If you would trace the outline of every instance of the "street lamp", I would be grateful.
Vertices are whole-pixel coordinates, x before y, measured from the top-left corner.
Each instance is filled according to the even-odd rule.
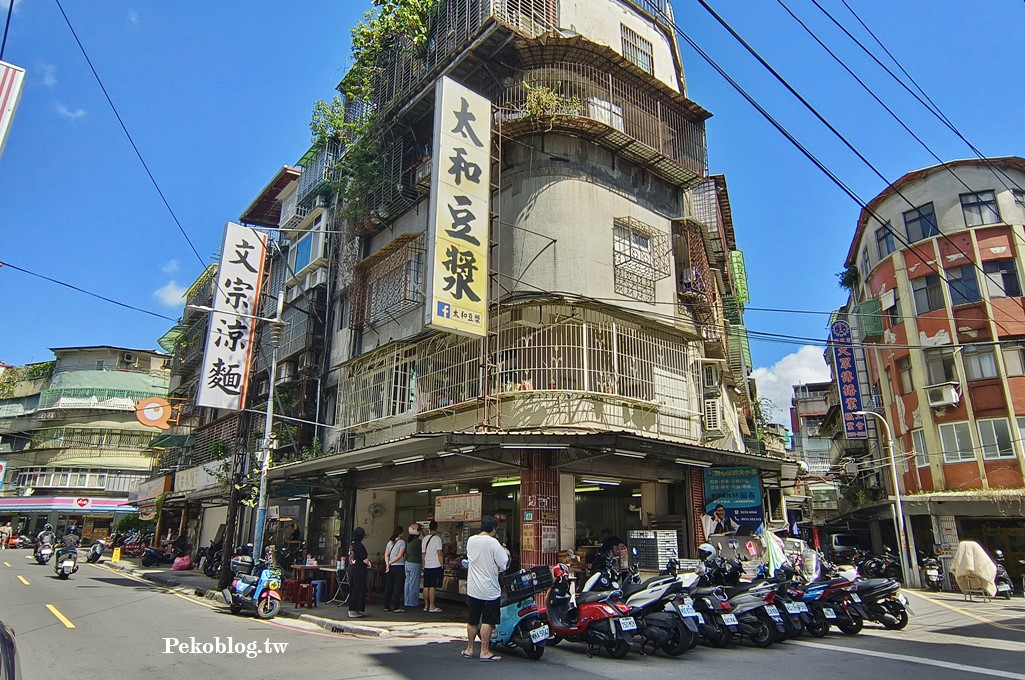
[[[903,574],[908,581],[913,584],[917,583],[916,575],[912,573],[907,547],[906,531],[895,457],[893,447],[893,436],[890,426],[883,416],[873,411],[853,411],[854,415],[872,416],[878,419],[885,429],[887,441],[886,445],[895,499],[894,520],[899,542],[899,557]]]

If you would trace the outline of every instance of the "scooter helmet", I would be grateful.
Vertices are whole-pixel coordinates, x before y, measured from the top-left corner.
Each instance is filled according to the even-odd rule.
[[[51,524],[48,523],[44,525],[43,530],[45,532],[52,532],[53,528]]]
[[[1004,554],[1002,550],[997,548],[994,552],[996,558],[998,559],[1002,559],[1004,558]]]
[[[714,545],[707,543],[703,543],[698,548],[698,556],[702,561],[706,561],[710,559],[714,559],[717,555],[717,550]]]

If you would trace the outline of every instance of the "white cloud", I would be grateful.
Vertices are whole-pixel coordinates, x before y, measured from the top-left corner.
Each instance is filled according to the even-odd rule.
[[[53,88],[58,82],[55,76],[55,66],[51,64],[44,64],[42,67],[42,83],[48,88]]]
[[[795,352],[783,357],[769,368],[755,368],[750,375],[756,380],[759,398],[767,398],[775,405],[775,410],[771,415],[767,414],[770,421],[781,423],[789,427],[789,410],[793,394],[793,385],[829,381],[830,371],[823,357],[823,348],[805,345]]]
[[[10,0],[0,0],[0,10],[6,13],[9,9],[11,4]],[[14,0],[14,10],[16,14],[20,11],[23,0]]]
[[[183,304],[183,296],[187,290],[177,285],[176,281],[170,280],[168,284],[154,292],[154,296],[158,298],[162,304],[168,307],[177,307]]]
[[[72,110],[63,104],[56,104],[56,110],[59,115],[72,122],[76,121],[85,116],[87,112],[83,109],[79,108],[79,109]]]
[[[129,9],[128,14],[128,20],[133,24],[138,24],[138,13],[133,9]]]
[[[171,260],[162,265],[162,270],[164,273],[169,275],[178,272],[180,268],[179,262],[176,260]]]

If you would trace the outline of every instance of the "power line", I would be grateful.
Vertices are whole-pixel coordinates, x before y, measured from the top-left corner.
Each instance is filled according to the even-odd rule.
[[[2,42],[0,42],[0,61],[2,61],[7,41],[10,26],[14,10],[14,5],[16,0],[9,0],[9,6],[5,24]]]
[[[78,286],[31,271],[5,261],[0,261],[0,267],[8,267],[15,270],[50,282],[121,307],[162,319],[177,323],[177,319],[138,307],[89,291]]]
[[[84,47],[62,6],[60,0],[55,0],[56,3],[98,84],[141,164],[167,210],[190,247],[202,266],[206,267],[206,262],[198,251],[169,203],[117,109]]]

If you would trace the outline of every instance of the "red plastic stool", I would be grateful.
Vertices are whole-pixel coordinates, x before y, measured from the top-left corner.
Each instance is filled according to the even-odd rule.
[[[299,608],[303,607],[310,608],[314,608],[317,606],[315,594],[315,590],[309,583],[303,583],[298,586],[295,600],[296,600],[295,608]]]
[[[284,581],[283,598],[286,602],[295,600],[299,584],[299,579],[285,579]]]

